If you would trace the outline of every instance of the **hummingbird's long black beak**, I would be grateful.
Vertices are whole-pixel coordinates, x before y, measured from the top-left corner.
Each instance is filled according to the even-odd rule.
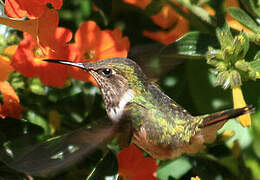
[[[85,69],[86,70],[87,69],[86,65],[85,67],[83,63],[75,62],[73,62],[61,60],[49,59],[47,59],[43,60],[51,63],[55,63],[67,65],[82,68],[80,69]]]

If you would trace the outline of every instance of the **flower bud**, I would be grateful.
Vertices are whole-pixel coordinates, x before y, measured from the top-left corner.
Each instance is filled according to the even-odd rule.
[[[221,72],[217,75],[216,84],[219,85],[223,86],[224,89],[228,88],[230,84],[229,73],[228,71],[223,71],[225,72]]]
[[[233,69],[230,73],[231,85],[232,88],[236,86],[241,86],[242,84],[241,77],[238,71],[234,70]]]
[[[250,67],[249,70],[248,74],[250,79],[256,80],[257,76],[257,71],[254,69]]]
[[[235,63],[235,67],[240,70],[246,72],[247,72],[249,67],[249,63],[247,62],[243,59],[244,60],[239,60]]]
[[[232,46],[227,46],[224,50],[223,60],[228,63],[233,61],[234,57],[234,51],[233,53],[234,50]]]
[[[218,62],[216,65],[216,69],[219,71],[226,71],[227,69],[227,64],[223,62]]]

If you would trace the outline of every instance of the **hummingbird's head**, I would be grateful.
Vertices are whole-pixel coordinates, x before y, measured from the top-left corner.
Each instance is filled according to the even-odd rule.
[[[146,77],[139,66],[135,62],[130,59],[126,58],[121,58],[115,57],[117,58],[112,58],[95,62],[91,62],[79,63],[57,60],[46,60],[49,62],[64,64],[81,68],[90,73],[99,85],[105,104],[108,114],[111,119],[116,121],[119,120],[123,112],[125,105],[132,100],[137,93],[142,93],[144,86],[147,81]]]

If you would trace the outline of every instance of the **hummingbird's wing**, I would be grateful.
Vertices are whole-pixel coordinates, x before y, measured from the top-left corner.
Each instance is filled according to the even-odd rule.
[[[146,75],[151,79],[160,79],[160,77],[164,75],[172,69],[176,67],[178,65],[184,62],[184,60],[175,58],[169,57],[165,53],[161,53],[161,50],[166,46],[159,43],[151,43],[153,44],[148,44],[138,45],[131,48],[129,54],[128,52],[128,57],[132,59],[138,63]]]
[[[106,127],[90,129],[86,128],[81,128],[76,130],[72,132],[56,138],[52,138],[42,143],[16,151],[12,149],[7,147],[0,149],[0,160],[2,161],[10,167],[16,170],[32,176],[47,176],[55,174],[60,171],[68,167],[77,161],[83,158],[83,156],[88,155],[95,151],[96,149],[107,141],[110,141],[116,134],[117,128],[115,125],[106,126]]]

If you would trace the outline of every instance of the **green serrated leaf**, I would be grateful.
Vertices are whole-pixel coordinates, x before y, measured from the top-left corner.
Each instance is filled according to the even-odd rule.
[[[160,12],[163,6],[163,2],[160,0],[152,0],[152,2],[146,7],[145,12],[148,16],[151,16],[156,14],[159,13],[159,10]]]
[[[246,27],[254,32],[256,32],[256,33],[260,31],[259,27],[253,19],[243,10],[239,8],[228,8],[228,13],[239,22]]]
[[[160,56],[165,57],[176,57],[195,58],[204,58],[205,53],[208,51],[208,47],[210,46],[215,48],[219,48],[219,44],[216,37],[205,33],[195,32],[189,32],[173,43],[169,45],[162,49],[161,53],[160,51]]]
[[[168,4],[179,14],[188,20],[190,20],[189,21],[193,27],[195,27],[201,31],[204,32],[210,33],[215,27],[216,23],[214,19],[214,18],[211,17],[208,12],[199,6],[191,4],[190,1],[176,0],[176,2],[177,2],[189,9],[189,13],[185,12],[181,6],[174,3],[170,0],[163,0]]]
[[[257,71],[256,78],[260,78],[260,60],[258,60],[250,62],[250,66]]]
[[[240,0],[240,1],[248,12],[253,16],[255,17],[259,17],[260,15],[260,7],[259,0]]]
[[[254,58],[254,60],[260,60],[260,49],[256,54]]]

